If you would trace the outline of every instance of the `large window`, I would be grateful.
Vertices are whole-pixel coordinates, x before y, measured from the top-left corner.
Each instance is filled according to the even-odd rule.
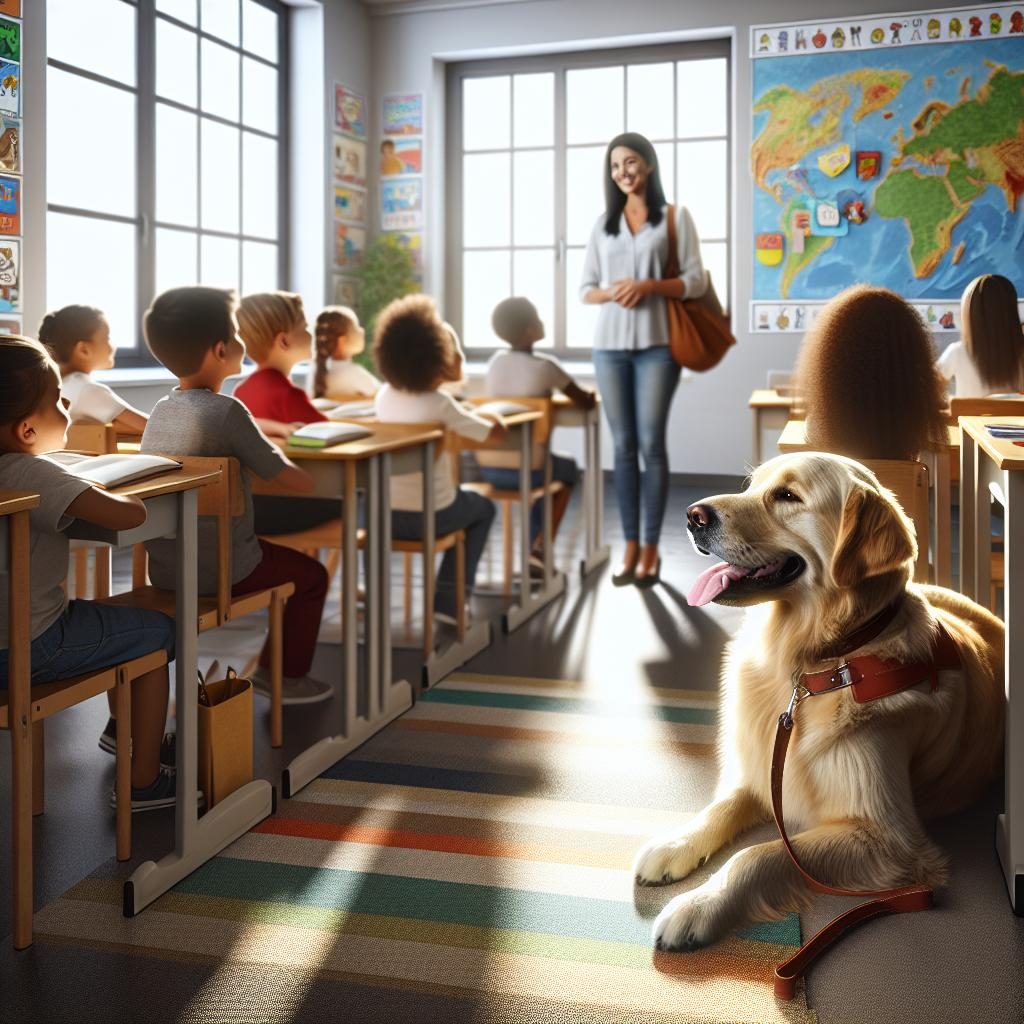
[[[285,153],[286,21],[282,4],[272,0],[47,0],[47,308],[78,302],[100,307],[108,314],[120,364],[149,361],[141,336],[141,313],[159,290],[197,282],[246,292],[280,287],[286,264],[283,196],[287,193]]]
[[[608,140],[622,131],[638,131],[655,144],[667,199],[689,207],[700,234],[703,259],[724,302],[729,297],[729,76],[727,43],[710,42],[450,65],[448,85],[448,215],[447,313],[459,323],[466,348],[483,351],[499,344],[490,327],[490,312],[499,300],[513,294],[529,296],[547,326],[546,346],[570,354],[590,349],[598,307],[580,303],[579,288],[585,249],[593,226],[604,208],[603,159]]]

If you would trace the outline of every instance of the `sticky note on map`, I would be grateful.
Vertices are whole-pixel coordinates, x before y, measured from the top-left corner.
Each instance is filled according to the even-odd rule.
[[[821,155],[817,159],[819,169],[829,177],[835,177],[849,166],[851,158],[851,151],[848,144],[844,143]]]
[[[848,234],[848,221],[841,216],[838,204],[835,200],[823,199],[816,199],[811,202],[811,223],[810,234],[814,236],[839,236]]]
[[[777,266],[782,262],[784,251],[784,236],[780,233],[758,233],[755,239],[755,252],[758,262],[765,266]]]

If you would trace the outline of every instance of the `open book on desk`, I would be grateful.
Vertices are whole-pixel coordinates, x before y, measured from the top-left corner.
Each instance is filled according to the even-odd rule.
[[[991,437],[998,439],[1015,440],[1024,440],[1024,424],[1004,424],[990,423],[986,425],[987,431]]]
[[[324,411],[329,421],[337,421],[354,418],[369,418],[375,416],[375,409],[373,399],[362,401],[353,401],[335,404],[333,408]]]
[[[70,473],[100,488],[109,489],[143,480],[183,468],[181,462],[163,456],[147,454],[114,454],[90,455],[71,452],[57,452],[44,456],[62,466]]]
[[[504,417],[534,411],[532,406],[505,399],[497,399],[481,404],[468,406],[472,412],[485,415],[489,414]]]
[[[290,434],[289,444],[300,447],[321,448],[367,437],[373,434],[371,430],[359,424],[344,422],[328,422],[309,423]]]

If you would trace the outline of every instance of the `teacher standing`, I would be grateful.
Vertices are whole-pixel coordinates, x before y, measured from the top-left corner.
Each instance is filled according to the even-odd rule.
[[[626,132],[613,138],[607,148],[604,173],[605,211],[594,226],[586,252],[581,290],[584,303],[601,305],[593,346],[596,379],[614,441],[614,478],[626,546],[622,563],[611,579],[615,585],[653,586],[660,575],[659,541],[668,496],[669,472],[666,433],[669,411],[681,372],[670,351],[666,298],[697,298],[705,292],[706,282],[697,233],[687,208],[675,208],[679,276],[662,278],[669,257],[668,208],[660,179],[656,152],[645,136]]]

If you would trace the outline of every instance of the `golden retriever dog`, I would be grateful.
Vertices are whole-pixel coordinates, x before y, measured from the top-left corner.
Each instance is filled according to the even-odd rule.
[[[772,820],[770,769],[776,727],[794,692],[793,674],[834,668],[842,659],[821,660],[821,653],[895,602],[899,610],[881,633],[846,656],[871,654],[908,663],[928,660],[939,621],[957,645],[963,668],[940,671],[934,692],[928,682],[870,702],[856,703],[849,688],[811,696],[798,705],[784,776],[783,805],[787,828],[804,869],[824,883],[849,889],[878,890],[913,884],[940,886],[946,881],[946,859],[925,833],[922,818],[964,809],[1001,773],[1004,731],[1003,624],[988,611],[952,591],[910,582],[917,549],[913,526],[893,497],[862,465],[841,456],[807,453],[779,456],[757,469],[746,492],[707,498],[688,509],[688,527],[695,547],[724,561],[701,574],[689,596],[690,604],[716,603],[748,607],[743,624],[729,646],[723,670],[718,749],[721,775],[711,804],[684,827],[646,844],[634,860],[639,885],[660,885],[683,879],[748,828]],[[753,922],[777,919],[808,906],[814,897],[778,839],[735,852],[705,883],[673,899],[654,922],[654,939],[658,948],[689,951],[718,940]]]

